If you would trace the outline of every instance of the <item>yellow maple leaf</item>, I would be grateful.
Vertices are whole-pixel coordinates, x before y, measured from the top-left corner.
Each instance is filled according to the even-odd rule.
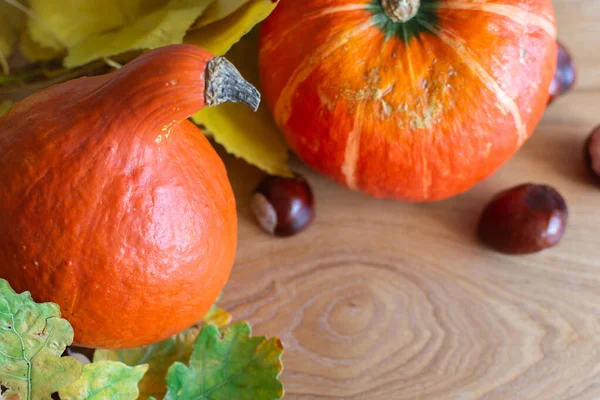
[[[262,102],[256,113],[244,105],[232,103],[222,104],[215,107],[207,107],[192,116],[194,122],[207,128],[215,141],[225,147],[228,152],[240,158],[272,175],[291,176],[287,162],[289,153],[288,147],[271,114],[266,104]],[[257,41],[249,37],[245,37],[240,41],[225,55],[236,67],[248,81],[260,89],[260,81],[258,71]]]
[[[252,28],[266,18],[274,9],[278,3],[271,0],[250,0],[244,6],[225,18],[198,29],[191,30],[184,38],[184,43],[194,44],[207,50],[216,55],[223,55],[242,37],[252,30]]]

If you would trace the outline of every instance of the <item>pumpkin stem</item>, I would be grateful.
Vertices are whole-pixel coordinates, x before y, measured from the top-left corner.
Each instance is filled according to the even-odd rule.
[[[241,75],[238,71],[229,61],[222,57],[216,57],[208,62],[206,70],[206,81],[205,98],[207,106],[215,106],[222,103],[229,102],[239,102],[247,105],[256,111],[260,103],[260,94],[256,88],[243,79]]]
[[[417,13],[420,7],[420,0],[381,0],[381,4],[385,12],[389,18],[396,22],[406,22],[413,18]]]

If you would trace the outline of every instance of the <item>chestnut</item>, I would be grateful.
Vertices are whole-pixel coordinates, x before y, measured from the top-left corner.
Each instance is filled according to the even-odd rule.
[[[549,97],[548,104],[550,104],[562,95],[569,91],[574,85],[576,81],[576,71],[574,62],[567,49],[559,42],[557,42],[558,46],[557,67],[549,89]]]
[[[275,236],[284,237],[292,236],[306,229],[314,218],[314,203],[312,191],[304,177],[295,173],[293,178],[288,178],[268,175],[264,178],[257,188],[252,198],[250,207],[259,225],[267,232]]]
[[[566,202],[560,194],[552,187],[545,185],[527,183],[505,190],[495,196],[485,208],[480,218],[478,229],[479,237],[487,246],[502,253],[515,255],[535,253],[559,244],[565,230],[568,214]]]
[[[600,182],[600,125],[593,129],[588,138],[585,144],[584,154],[587,167],[588,171],[594,179],[598,182]]]

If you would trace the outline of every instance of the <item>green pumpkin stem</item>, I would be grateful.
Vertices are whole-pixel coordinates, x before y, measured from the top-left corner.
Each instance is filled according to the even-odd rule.
[[[420,0],[381,0],[381,4],[385,12],[390,19],[396,22],[406,22],[413,18],[417,13],[419,9],[420,5]]]

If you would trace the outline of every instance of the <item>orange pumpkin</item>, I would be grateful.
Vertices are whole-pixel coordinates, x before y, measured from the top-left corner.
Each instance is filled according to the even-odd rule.
[[[549,87],[556,65],[556,26],[551,0],[303,0],[281,2],[262,27],[260,46],[260,71],[265,98],[290,146],[301,159],[318,171],[341,184],[373,196],[415,201],[439,200],[461,193],[488,176],[511,157],[529,138],[545,110]]]
[[[194,46],[175,45],[148,52],[116,72],[102,76],[75,80],[43,90],[17,103],[0,120],[0,278],[7,279],[17,292],[29,290],[35,300],[56,302],[74,328],[76,345],[99,348],[128,348],[160,341],[192,325],[200,319],[212,305],[228,279],[234,258],[237,240],[237,223],[235,202],[223,163],[201,132],[185,118],[202,108],[228,100],[241,100],[257,106],[258,93],[242,79],[230,63]]]

